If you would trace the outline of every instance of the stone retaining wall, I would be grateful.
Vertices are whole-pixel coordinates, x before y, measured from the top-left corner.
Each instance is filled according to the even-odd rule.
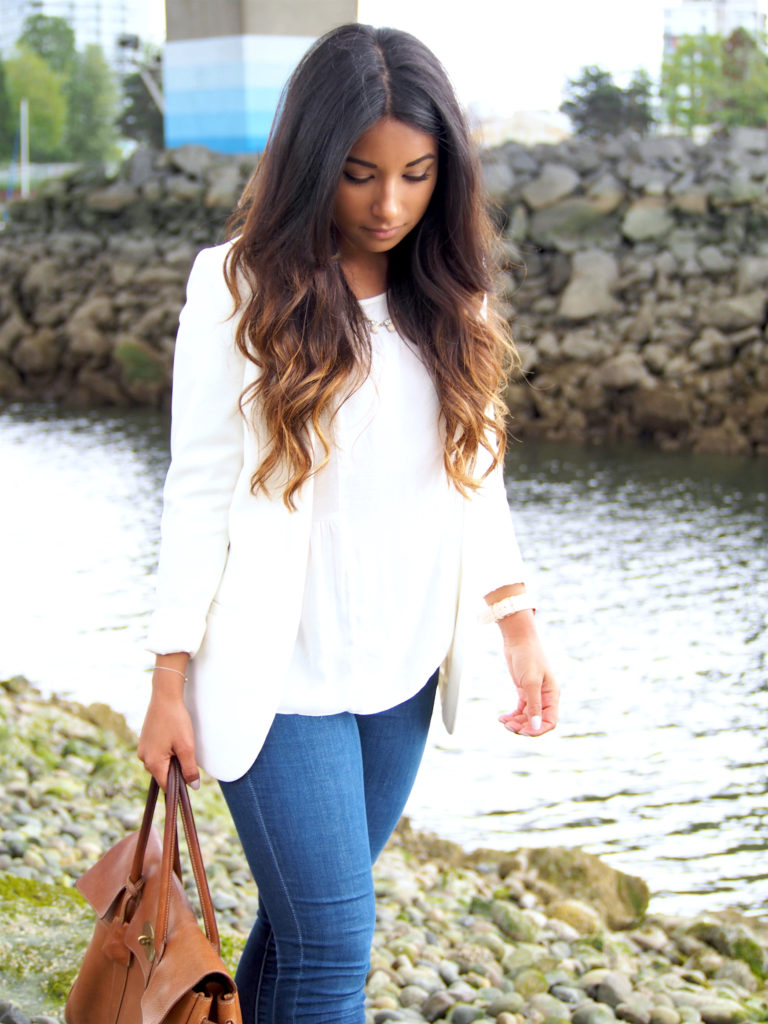
[[[665,448],[762,454],[768,453],[768,344],[766,332],[768,265],[768,130],[742,129],[698,147],[685,138],[583,140],[527,148],[513,142],[483,154],[487,181],[510,263],[498,286],[521,351],[526,378],[508,388],[516,435],[579,440],[648,439]],[[160,155],[138,152],[111,182],[87,172],[51,186],[32,201],[15,205],[6,231],[0,235],[0,399],[56,399],[77,404],[167,404],[175,328],[194,251],[223,237],[223,224],[251,169],[252,158],[224,158],[194,146]]]

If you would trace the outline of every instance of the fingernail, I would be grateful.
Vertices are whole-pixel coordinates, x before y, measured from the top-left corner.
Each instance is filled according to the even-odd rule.
[[[199,778],[194,780],[190,783],[191,788],[194,790],[199,790],[200,786],[200,780]]]
[[[538,715],[534,715],[531,719],[531,726],[533,730],[537,731],[541,728],[542,722],[542,718]]]

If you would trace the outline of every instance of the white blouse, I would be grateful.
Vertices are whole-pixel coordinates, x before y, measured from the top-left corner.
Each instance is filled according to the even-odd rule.
[[[333,421],[333,445],[328,463],[315,477],[310,547],[299,632],[277,713],[321,715],[349,711],[368,715],[391,707],[415,695],[445,658],[453,633],[459,577],[464,499],[448,479],[444,468],[437,393],[415,346],[382,324],[388,317],[386,294],[360,301],[366,318],[379,326],[371,332],[372,362],[369,377],[340,407]],[[521,565],[500,473],[488,482],[480,546],[482,593],[522,579]]]

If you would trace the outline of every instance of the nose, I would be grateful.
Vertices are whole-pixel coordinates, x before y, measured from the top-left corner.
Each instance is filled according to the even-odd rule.
[[[391,226],[395,226],[401,205],[398,186],[396,181],[384,179],[382,180],[372,205],[372,212],[375,217],[384,224]]]

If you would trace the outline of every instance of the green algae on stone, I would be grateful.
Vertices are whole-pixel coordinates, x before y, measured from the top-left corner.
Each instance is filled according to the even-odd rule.
[[[60,1008],[74,979],[93,928],[93,913],[75,889],[42,883],[3,872],[0,876],[0,918],[3,922],[0,938],[0,989],[5,996],[24,1006],[26,1010],[39,1013]]]

